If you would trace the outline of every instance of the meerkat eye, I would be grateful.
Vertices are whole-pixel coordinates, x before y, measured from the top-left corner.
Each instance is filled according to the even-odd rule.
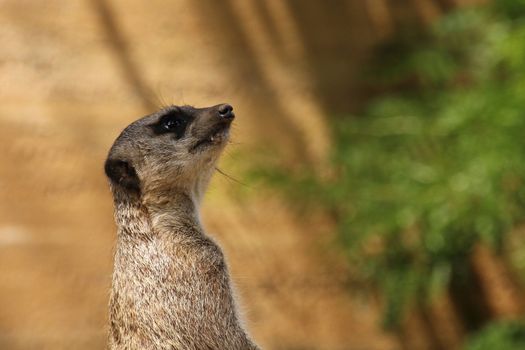
[[[172,112],[163,116],[155,123],[150,125],[156,135],[170,134],[174,135],[177,139],[182,137],[184,134],[188,123],[184,115],[177,112]]]
[[[169,120],[165,120],[162,124],[162,128],[166,130],[167,131],[172,131],[181,126],[182,126],[183,122],[182,120],[178,119],[167,119]]]

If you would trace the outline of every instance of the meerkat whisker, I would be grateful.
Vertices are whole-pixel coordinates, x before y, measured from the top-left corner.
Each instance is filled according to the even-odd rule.
[[[221,170],[220,168],[216,167],[216,171],[230,180],[234,182],[243,186],[249,187],[248,186],[248,185],[233,177]]]

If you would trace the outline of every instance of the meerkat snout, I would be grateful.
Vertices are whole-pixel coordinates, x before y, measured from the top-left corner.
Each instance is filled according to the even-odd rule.
[[[231,105],[227,104],[223,104],[218,107],[219,116],[222,118],[229,119],[233,119],[235,116],[233,112],[233,108]]]

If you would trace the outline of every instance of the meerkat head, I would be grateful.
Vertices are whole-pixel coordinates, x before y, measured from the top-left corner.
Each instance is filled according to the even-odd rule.
[[[140,198],[145,201],[163,202],[175,190],[199,200],[215,168],[215,164],[229,137],[230,124],[234,118],[233,108],[227,104],[221,104],[207,108],[196,108],[189,106],[170,106],[134,122],[124,129],[112,146],[105,164],[105,170],[115,197]]]

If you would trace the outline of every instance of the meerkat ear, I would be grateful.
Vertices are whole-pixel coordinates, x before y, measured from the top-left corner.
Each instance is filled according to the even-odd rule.
[[[136,172],[133,166],[129,162],[121,160],[111,159],[107,159],[105,163],[105,172],[106,174],[114,184],[118,185],[129,191],[140,193],[140,181]]]

